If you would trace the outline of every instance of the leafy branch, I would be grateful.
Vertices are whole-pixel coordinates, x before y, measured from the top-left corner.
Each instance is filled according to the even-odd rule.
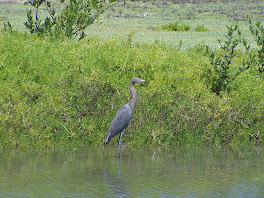
[[[230,83],[235,80],[235,79],[238,75],[249,67],[248,65],[243,63],[243,64],[239,69],[239,70],[232,69],[232,66],[233,60],[236,55],[236,48],[242,41],[240,28],[239,30],[238,25],[232,25],[231,27],[227,26],[228,31],[226,36],[226,40],[222,41],[218,38],[218,42],[220,46],[220,50],[211,50],[207,45],[206,50],[206,52],[209,56],[210,62],[212,66],[212,67],[208,69],[206,76],[207,84],[213,92],[219,95],[222,90],[226,90],[229,83]]]
[[[106,1],[100,0],[59,0],[63,8],[61,12],[57,14],[55,4],[54,6],[50,0],[30,0],[25,4],[29,4],[36,9],[35,17],[33,20],[32,10],[27,10],[27,20],[25,23],[26,28],[28,29],[30,33],[35,33],[40,36],[44,36],[48,35],[56,37],[65,36],[72,38],[77,36],[80,39],[84,38],[85,34],[84,32],[87,27],[94,23],[99,16],[100,15],[111,7],[121,2],[125,2],[125,0],[110,0]],[[43,5],[46,9],[49,15],[45,18],[44,22],[40,19],[38,11]]]
[[[256,41],[257,46],[259,47],[257,50],[257,54],[254,54],[249,45],[248,46],[247,50],[251,56],[251,60],[257,64],[258,65],[257,68],[258,71],[261,75],[264,71],[264,28],[260,21],[257,21],[253,26],[251,18],[248,16],[247,15],[249,26],[250,31],[254,37]],[[246,45],[246,40],[245,43]]]

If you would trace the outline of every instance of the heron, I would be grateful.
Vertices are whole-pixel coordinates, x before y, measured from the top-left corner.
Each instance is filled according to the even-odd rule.
[[[146,82],[149,83],[149,81],[143,80],[139,78],[135,77],[137,78],[132,78],[132,79],[129,84],[129,90],[131,94],[132,98],[130,102],[124,105],[118,110],[111,123],[106,136],[105,140],[105,144],[109,143],[112,138],[119,134],[120,134],[119,142],[118,147],[119,150],[118,155],[118,160],[120,157],[120,153],[121,141],[124,131],[128,126],[132,117],[137,101],[137,94],[135,90],[134,85],[136,83]]]

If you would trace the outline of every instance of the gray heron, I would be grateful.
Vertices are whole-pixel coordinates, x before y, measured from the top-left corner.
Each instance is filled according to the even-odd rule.
[[[132,98],[130,102],[124,105],[118,110],[111,123],[106,136],[105,140],[105,144],[109,143],[112,138],[119,134],[120,134],[118,149],[119,147],[118,158],[119,160],[120,155],[120,151],[122,135],[123,135],[124,131],[128,126],[132,117],[133,112],[135,108],[137,100],[137,94],[135,90],[134,85],[135,83],[146,82],[150,82],[139,78],[134,78],[130,81],[129,86],[129,90],[131,94]]]

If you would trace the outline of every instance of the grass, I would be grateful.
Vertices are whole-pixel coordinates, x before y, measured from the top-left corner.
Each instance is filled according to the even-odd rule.
[[[206,42],[211,47],[217,48],[218,44],[217,40],[220,36],[224,38],[225,27],[236,21],[249,39],[254,43],[252,38],[249,33],[246,21],[246,15],[249,13],[253,20],[262,20],[264,4],[262,0],[246,1],[237,0],[219,1],[212,0],[208,1],[172,1],[155,1],[147,0],[143,1],[128,1],[125,6],[121,4],[104,13],[100,18],[104,22],[92,25],[87,31],[90,38],[95,36],[104,39],[111,38],[114,36],[121,36],[134,33],[133,40],[136,42],[153,44],[156,40],[163,42],[167,45],[176,45],[183,40],[182,49],[187,49],[196,45],[202,42]],[[6,21],[10,21],[16,29],[21,29],[25,28],[23,24],[26,20],[26,9],[31,8],[20,3],[1,3],[0,17]],[[166,25],[174,22],[179,21],[192,27],[196,27],[199,25],[204,25],[210,31],[204,32],[197,32],[194,30],[191,32],[157,32],[152,30],[159,26]],[[146,12],[149,17],[143,17]]]

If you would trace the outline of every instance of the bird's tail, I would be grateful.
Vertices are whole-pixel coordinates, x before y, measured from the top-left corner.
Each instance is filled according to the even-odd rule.
[[[111,139],[110,136],[112,134],[107,134],[106,139],[105,137],[105,142],[103,143],[108,144],[109,143]]]

